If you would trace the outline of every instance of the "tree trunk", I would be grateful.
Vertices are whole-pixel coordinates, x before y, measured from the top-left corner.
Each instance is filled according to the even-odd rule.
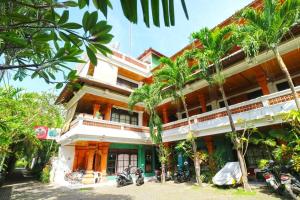
[[[236,148],[238,159],[240,166],[242,174],[242,179],[243,185],[245,190],[251,190],[250,186],[248,182],[247,175],[247,169],[243,154],[238,148]],[[230,111],[226,95],[222,84],[220,84],[219,87],[220,93],[221,91],[222,96],[226,109],[230,124],[232,132],[236,132],[236,130],[235,125],[233,120],[231,111]],[[235,143],[235,141],[231,141],[234,143]],[[238,145],[233,144],[236,146]]]
[[[219,87],[219,89],[221,93],[226,109],[226,110],[229,120],[232,132],[235,132],[236,130],[232,116],[232,114],[229,108],[229,107],[226,95],[225,96],[225,92],[222,84],[220,84]]]
[[[161,183],[165,183],[165,173],[166,175],[165,170],[165,163],[161,163],[161,169],[162,167],[161,174]]]
[[[292,94],[294,98],[297,109],[300,110],[300,104],[298,98],[297,91],[296,93],[295,89],[292,79],[288,70],[279,52],[277,47],[273,49],[273,51],[277,60],[278,63],[282,71],[285,75],[287,79],[292,92]]]
[[[201,175],[200,168],[199,158],[196,156],[194,156],[194,165],[196,177],[197,184],[200,186],[202,186],[202,182],[200,176]],[[190,133],[191,131],[191,124],[187,108],[186,102],[184,97],[181,93],[181,98],[185,111],[188,122],[189,130]],[[190,141],[192,142],[193,154],[196,155],[197,153],[197,146],[195,141],[194,140]]]
[[[3,168],[6,156],[6,153],[5,153],[1,156],[0,165],[0,173],[3,169]]]
[[[197,156],[194,156],[194,160],[193,158],[194,162],[195,172],[197,184],[200,186],[202,186],[202,183],[200,175],[201,175],[201,171],[199,159]],[[192,142],[192,146],[194,154],[195,155],[197,154],[195,154],[197,151],[197,146],[194,140]]]
[[[247,173],[247,169],[244,158],[243,153],[239,150],[241,149],[236,149],[239,162],[242,174],[242,181],[244,189],[244,190],[249,191],[251,190],[251,188],[248,182]]]

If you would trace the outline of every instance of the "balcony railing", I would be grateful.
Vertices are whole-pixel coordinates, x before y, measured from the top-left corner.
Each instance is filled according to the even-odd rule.
[[[233,105],[229,106],[232,113],[233,119],[236,124],[238,130],[243,129],[243,125],[237,123],[240,119],[245,120],[257,127],[269,125],[281,122],[283,118],[279,117],[280,113],[283,113],[296,108],[291,93],[290,89],[274,93]],[[208,135],[228,132],[231,130],[229,124],[226,108],[221,108],[212,111],[196,115],[190,117],[190,121],[192,125],[192,130],[196,132],[196,136],[203,136]],[[163,125],[163,137],[164,141],[172,141],[181,139],[185,138],[188,131],[188,123],[187,119],[183,119],[172,122]],[[296,87],[299,96],[300,90],[300,86]]]
[[[94,119],[92,115],[80,113],[70,124],[70,128],[68,132],[61,136],[59,140],[61,143],[65,141],[69,143],[79,141],[98,141],[115,142],[136,143],[140,143],[151,144],[150,136],[148,127],[138,126],[129,124],[110,121],[95,118]]]

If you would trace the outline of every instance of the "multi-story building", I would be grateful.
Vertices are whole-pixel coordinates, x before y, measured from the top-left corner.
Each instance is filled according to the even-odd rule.
[[[98,54],[98,66],[91,65],[88,60],[86,64],[78,65],[78,82],[83,86],[78,90],[72,89],[67,85],[57,99],[57,103],[66,105],[67,111],[67,119],[61,135],[58,141],[61,145],[59,152],[59,167],[55,179],[59,182],[67,171],[82,169],[89,171],[98,171],[105,175],[109,176],[121,171],[129,165],[136,167],[143,167],[146,174],[150,176],[159,166],[155,148],[151,141],[147,124],[148,116],[142,104],[135,106],[133,112],[128,111],[129,96],[133,90],[145,83],[151,82],[152,73],[159,64],[159,58],[164,55],[150,48],[137,58],[130,57],[117,51],[107,57]],[[259,128],[261,132],[266,133],[273,129],[282,130],[282,113],[296,108],[286,79],[271,52],[263,51],[251,62],[246,59],[242,50],[237,50],[223,59],[224,68],[223,72],[226,78],[225,89],[236,126],[239,131],[245,128],[244,123],[236,123],[241,119],[254,126]],[[198,80],[186,85],[184,90],[193,131],[198,138],[198,148],[205,150],[210,154],[217,150],[224,150],[228,161],[237,159],[229,139],[224,134],[231,131],[227,114],[219,91],[204,80]],[[163,141],[171,146],[177,142],[186,138],[188,124],[182,106],[176,104],[170,99],[166,99],[157,109],[163,121]],[[299,60],[300,54],[299,48],[300,34],[299,28],[293,28],[293,37],[286,37],[280,45],[279,50],[292,76],[297,91],[300,92],[300,64]],[[246,157],[248,168],[255,167],[259,158],[267,157],[265,149],[258,146],[250,145]],[[191,48],[191,43],[172,56],[172,58],[181,55],[184,50]],[[222,26],[231,23],[233,19],[229,18],[217,26]],[[259,1],[255,1],[248,6],[256,6]],[[180,155],[177,161],[181,162]]]

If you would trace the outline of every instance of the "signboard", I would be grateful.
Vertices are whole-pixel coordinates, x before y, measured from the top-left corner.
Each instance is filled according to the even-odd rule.
[[[36,134],[37,138],[40,139],[46,139],[47,137],[48,131],[48,127],[44,126],[36,126],[34,127]]]
[[[52,128],[48,130],[47,139],[51,139],[55,140],[59,134],[57,133],[59,133],[59,129]]]
[[[36,126],[34,127],[36,134],[36,136],[37,138],[42,140],[47,139],[54,140],[58,137],[60,130],[61,129],[49,128],[45,126]]]

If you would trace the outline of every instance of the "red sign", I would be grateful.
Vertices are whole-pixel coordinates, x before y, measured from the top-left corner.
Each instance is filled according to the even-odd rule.
[[[44,126],[36,126],[34,127],[36,134],[37,138],[40,139],[46,139],[47,137],[48,131],[48,127]]]

